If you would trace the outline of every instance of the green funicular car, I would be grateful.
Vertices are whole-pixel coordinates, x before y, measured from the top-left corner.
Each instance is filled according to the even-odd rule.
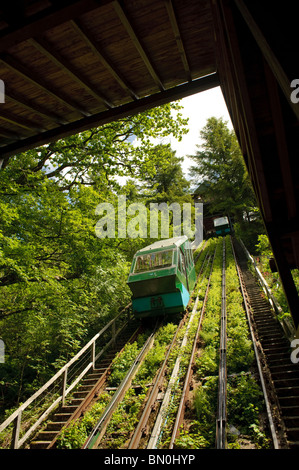
[[[186,236],[182,236],[158,241],[138,251],[134,256],[129,276],[127,282],[132,292],[132,307],[134,315],[138,318],[144,318],[178,313],[185,310],[196,281],[196,276],[192,250],[190,242]]]

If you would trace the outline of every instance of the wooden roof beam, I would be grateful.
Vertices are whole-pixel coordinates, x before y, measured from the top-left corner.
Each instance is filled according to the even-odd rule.
[[[244,66],[235,27],[235,23],[231,11],[223,2],[221,6],[223,17],[223,24],[228,44],[228,52],[230,56],[231,68],[231,72],[233,75],[233,81],[236,92],[236,96],[238,101],[238,106],[244,125],[244,131],[246,135],[248,144],[248,150],[250,155],[256,188],[258,191],[257,197],[260,203],[260,208],[266,222],[272,221],[272,213],[268,189],[265,178],[265,175],[255,119],[244,69]]]
[[[29,122],[26,120],[19,117],[17,118],[9,113],[6,112],[0,108],[0,121],[1,119],[13,125],[22,128],[23,130],[30,131],[31,133],[32,130],[36,131],[41,132],[45,131],[45,129],[40,127],[35,126],[33,123]]]
[[[72,110],[77,112],[82,116],[86,116],[89,114],[70,99],[65,97],[57,90],[55,90],[41,79],[37,77],[35,73],[29,71],[19,62],[11,56],[7,54],[2,54],[0,57],[0,62],[4,63],[8,67],[14,72],[18,73],[24,80],[30,81],[33,85],[38,87],[44,92],[55,99],[61,102],[65,106],[66,106]]]
[[[29,43],[33,45],[39,51],[53,62],[66,73],[75,81],[85,89],[91,95],[97,100],[104,104],[107,109],[114,107],[113,103],[108,100],[100,91],[94,89],[94,86],[77,70],[57,51],[55,51],[51,45],[45,39],[39,38],[35,38],[33,39],[29,39]]]
[[[267,86],[272,114],[273,125],[275,130],[275,135],[278,157],[279,157],[280,167],[284,190],[288,211],[288,218],[295,219],[297,215],[296,199],[295,195],[293,179],[290,164],[290,158],[285,130],[285,128],[278,89],[278,84],[267,63],[265,63],[265,77],[267,82]]]
[[[3,137],[8,140],[12,141],[16,141],[16,140],[20,141],[22,137],[21,135],[17,134],[6,129],[0,128],[0,136]],[[6,145],[6,143],[1,142],[0,145]],[[1,158],[0,160],[0,169],[1,167]]]
[[[174,34],[177,45],[183,64],[187,77],[188,81],[192,80],[190,67],[188,61],[183,43],[178,25],[172,2],[172,0],[165,0],[165,4],[169,17]]]
[[[76,0],[70,1],[62,0],[56,2],[51,6],[25,19],[20,26],[9,26],[3,30],[0,31],[0,53],[12,46],[23,41],[27,40],[32,37],[41,35],[47,30],[71,20],[111,2],[111,0],[101,0],[101,3],[97,0]]]
[[[111,62],[109,58],[100,50],[99,46],[90,33],[85,27],[84,25],[77,20],[73,20],[69,23],[71,23],[74,29],[81,37],[84,42],[89,46],[92,51],[100,60],[103,64],[109,71],[115,79],[126,92],[136,101],[139,97],[125,79],[121,75],[116,69],[116,68]]]
[[[22,96],[17,95],[6,88],[5,91],[5,101],[11,101],[19,106],[20,106],[29,111],[34,113],[43,118],[56,123],[57,124],[66,124],[68,121],[61,117],[45,109],[38,104],[27,101],[27,99]]]
[[[121,106],[105,111],[96,114],[65,125],[28,138],[23,140],[22,143],[16,142],[6,146],[0,153],[0,169],[1,167],[1,159],[3,162],[3,169],[6,165],[10,156],[62,138],[105,124],[109,122],[142,112],[150,108],[168,103],[214,87],[219,86],[219,78],[217,72],[185,84],[174,87],[164,91],[137,100],[137,102],[133,101]]]
[[[122,23],[134,44],[138,51],[142,59],[154,81],[160,90],[161,91],[165,90],[164,86],[153,66],[144,48],[138,38],[124,10],[120,4],[117,0],[113,0],[113,6]]]

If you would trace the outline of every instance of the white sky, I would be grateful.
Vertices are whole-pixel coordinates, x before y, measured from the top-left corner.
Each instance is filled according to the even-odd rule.
[[[158,144],[158,143],[171,144],[171,148],[176,151],[176,156],[185,158],[182,164],[182,168],[187,179],[190,179],[189,174],[189,167],[193,164],[192,160],[188,159],[187,155],[195,154],[197,149],[196,145],[200,145],[200,131],[206,124],[208,118],[213,117],[219,118],[221,117],[228,122],[228,127],[232,129],[233,128],[227,108],[220,87],[216,87],[209,90],[185,98],[180,101],[180,105],[184,107],[180,111],[184,118],[189,118],[188,126],[189,131],[182,139],[179,143],[175,138],[169,137],[161,139],[152,139],[152,142]],[[124,184],[126,177],[118,177],[119,182]],[[138,139],[136,139],[133,144],[138,146]]]
[[[185,156],[195,153],[197,149],[196,145],[200,145],[200,139],[199,132],[206,124],[208,118],[213,117],[219,118],[221,117],[226,121],[228,121],[229,128],[233,128],[227,108],[221,91],[220,87],[217,87],[182,99],[180,103],[184,108],[181,112],[184,117],[189,117],[189,130],[188,134],[184,135],[180,143],[174,138],[165,139],[164,143],[170,142],[173,150],[176,150],[176,156],[181,157],[185,157],[182,167],[186,176],[188,176],[188,167],[194,163]]]

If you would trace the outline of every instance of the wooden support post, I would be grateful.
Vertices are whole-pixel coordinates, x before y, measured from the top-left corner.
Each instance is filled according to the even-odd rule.
[[[280,277],[283,287],[288,303],[289,307],[294,323],[296,330],[299,325],[299,297],[290,268],[283,254],[283,251],[281,246],[279,240],[275,238],[272,234],[269,234],[269,238],[276,263]]]
[[[116,335],[116,327],[115,320],[112,324],[112,343],[113,347],[115,345]]]
[[[21,408],[14,422],[14,426],[13,431],[11,446],[12,449],[18,449],[19,445],[19,437],[21,425],[22,414],[22,410]]]
[[[91,359],[93,371],[95,368],[95,340],[92,344],[91,351]]]
[[[66,371],[65,369],[63,376],[62,389],[62,406],[64,406],[65,402],[65,398],[66,394],[65,396],[66,391],[67,379],[68,370],[66,367]]]

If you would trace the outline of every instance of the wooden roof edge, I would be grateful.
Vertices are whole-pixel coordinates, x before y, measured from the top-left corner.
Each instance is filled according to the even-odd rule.
[[[154,94],[105,111],[88,116],[71,123],[65,124],[55,128],[27,138],[0,148],[0,167],[4,168],[9,160],[9,157],[28,150],[68,136],[77,133],[105,124],[109,122],[142,112],[148,109],[181,99],[190,95],[216,87],[220,85],[219,77],[217,72],[215,72],[192,81]]]

